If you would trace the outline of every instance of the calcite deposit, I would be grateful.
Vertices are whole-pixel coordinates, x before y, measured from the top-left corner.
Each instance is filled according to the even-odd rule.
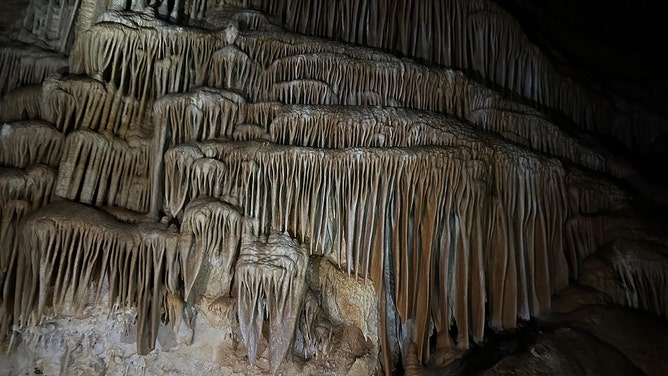
[[[667,342],[653,334],[654,350],[637,353],[631,345],[653,330],[641,323],[649,317],[662,334],[668,318],[668,229],[662,204],[668,201],[660,181],[636,172],[628,155],[641,155],[668,131],[668,120],[631,102],[592,89],[555,68],[548,56],[532,43],[512,15],[490,0],[333,1],[132,0],[25,1],[21,19],[0,42],[0,343],[0,373],[123,374],[342,374],[560,374],[664,374]],[[601,137],[618,141],[625,154],[593,140]],[[604,330],[587,318],[587,311],[604,320]],[[624,331],[619,324],[628,320],[638,331]]]

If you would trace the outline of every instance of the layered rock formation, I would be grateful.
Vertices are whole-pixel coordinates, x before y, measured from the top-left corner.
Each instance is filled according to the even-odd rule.
[[[11,372],[22,372],[29,363],[43,371],[98,373],[242,373],[371,374],[392,372],[467,371],[466,349],[484,346],[493,336],[526,328],[526,322],[550,314],[555,296],[576,281],[602,293],[604,313],[611,302],[668,318],[665,225],[647,213],[645,199],[662,202],[663,194],[637,177],[622,158],[582,140],[573,128],[619,138],[632,151],[650,145],[663,131],[665,120],[632,106],[621,111],[606,98],[555,72],[508,14],[488,2],[261,2],[185,1],[125,2],[103,1],[50,2],[31,0],[13,41],[0,48],[0,119],[3,123],[0,135],[0,339],[7,354],[0,359]],[[567,359],[569,341],[585,348],[605,342],[610,354],[626,355],[615,372],[661,373],[612,337],[574,332],[579,315],[555,318],[563,326],[536,340],[543,352]],[[568,372],[563,363],[543,365],[518,351],[485,369],[494,374],[527,362],[535,372]],[[369,47],[384,47],[439,64],[402,58]],[[556,302],[567,306],[582,296],[567,294]],[[601,359],[572,356],[586,367]],[[331,37],[368,46],[355,46],[314,36]],[[586,295],[586,303],[602,302]]]

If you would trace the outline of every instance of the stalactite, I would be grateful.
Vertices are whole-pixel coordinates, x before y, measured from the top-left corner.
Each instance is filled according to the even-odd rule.
[[[569,264],[570,278],[575,279],[582,275],[583,262],[589,257],[607,246],[608,242],[612,241],[626,233],[634,227],[642,227],[634,220],[630,220],[621,225],[614,219],[615,213],[625,211],[631,201],[631,196],[610,181],[604,179],[600,176],[593,176],[571,168],[567,173],[568,217],[564,229],[564,241],[565,253]],[[638,235],[630,235],[634,237]]]
[[[201,197],[191,201],[185,209],[181,230],[178,250],[184,282],[184,299],[188,302],[191,294],[212,296],[212,297],[229,296],[232,282],[233,270],[241,240],[241,214],[230,205],[213,198]]]
[[[168,150],[164,156],[165,173],[164,182],[165,191],[164,208],[165,212],[172,217],[176,217],[189,201],[192,197],[189,182],[191,175],[191,171],[196,160],[203,158],[204,155],[197,145],[187,144],[182,144]]]
[[[602,244],[607,229],[607,219],[598,216],[578,215],[572,215],[568,220],[564,229],[565,235],[564,240],[571,272],[571,278],[575,279],[579,276],[582,268],[582,262],[589,256],[597,252]]]
[[[98,300],[104,283],[109,285],[109,307],[132,305],[138,307],[137,341],[138,353],[145,354],[153,349],[167,292],[178,293],[173,290],[179,277],[179,266],[177,250],[178,233],[160,224],[129,224],[121,222],[108,214],[84,205],[62,201],[53,203],[26,216],[20,229],[18,243],[18,253],[14,271],[15,279],[5,284],[3,304],[13,301],[13,308],[9,308],[15,324],[21,326],[36,322],[48,312],[80,312],[90,299]]]
[[[553,293],[567,284],[569,271],[563,247],[563,228],[567,212],[563,169],[556,161],[541,159],[519,150],[473,142],[465,147],[414,147],[407,149],[365,149],[321,150],[267,144],[206,142],[198,145],[199,160],[192,160],[194,153],[179,153],[179,147],[166,153],[184,156],[166,163],[167,186],[176,189],[174,195],[187,202],[197,196],[214,194],[212,181],[220,184],[215,193],[225,196],[236,190],[244,215],[258,219],[261,233],[286,231],[301,241],[308,241],[311,253],[326,256],[355,276],[371,279],[380,289],[383,257],[392,257],[396,304],[401,320],[414,322],[412,338],[417,343],[420,357],[429,357],[429,317],[441,317],[436,329],[447,333],[452,324],[459,328],[458,344],[468,348],[469,333],[477,342],[482,340],[486,317],[485,302],[490,299],[489,317],[495,328],[512,329],[518,317],[526,319],[547,310]],[[430,308],[432,296],[441,283],[447,285],[447,297],[437,309]],[[225,165],[223,170],[211,167],[217,164]],[[498,219],[488,223],[486,217]]]
[[[0,98],[0,121],[4,122],[24,120],[36,120],[40,119],[42,111],[42,85],[31,85],[18,88]]]
[[[587,174],[575,169],[569,169],[567,176],[569,190],[568,195],[569,210],[572,215],[587,215],[591,216],[599,214],[604,214],[618,210],[628,205],[632,196],[610,181],[600,176],[594,176]]]
[[[511,108],[507,109],[483,105],[481,109],[472,111],[466,115],[466,119],[486,130],[499,134],[512,141],[555,156],[565,157],[576,164],[600,171],[608,171],[606,158],[599,153],[585,146],[574,137],[560,130],[555,126],[544,126],[550,123],[545,117],[533,111],[525,112],[526,108],[515,109]],[[542,130],[536,132],[537,128]]]
[[[18,39],[27,43],[33,43],[51,50],[67,53],[71,48],[76,38],[86,31],[90,29],[99,18],[104,16],[105,11],[129,11],[142,12],[153,15],[156,17],[184,24],[195,24],[205,20],[206,16],[211,9],[222,4],[222,0],[157,0],[153,1],[143,0],[118,1],[114,0],[75,0],[63,2],[44,0],[31,0],[22,24]]]
[[[248,351],[250,363],[254,365],[257,357],[257,347],[261,336],[264,318],[269,317],[269,360],[272,373],[275,374],[281,363],[291,351],[306,289],[305,279],[308,261],[308,251],[286,235],[271,234],[265,241],[244,238],[236,266],[238,293],[238,313],[241,332]]]
[[[110,12],[104,14],[96,24],[80,35],[70,55],[70,67],[73,73],[84,74],[89,77],[68,76],[52,78],[45,83],[45,97],[48,107],[43,117],[65,132],[80,128],[111,131],[122,138],[137,134],[146,136],[153,133],[148,111],[156,98],[171,92],[181,92],[203,84],[212,53],[226,44],[228,33],[224,31],[219,33],[193,29],[180,29],[158,20],[148,14]]]
[[[647,145],[665,130],[663,119],[620,110],[552,71],[547,61],[497,8],[484,1],[390,1],[372,17],[368,1],[319,2],[271,0],[263,5],[300,31],[363,44],[391,43],[391,49],[479,74],[502,87],[503,94],[485,87],[460,71],[421,64],[377,51],[285,32],[257,12],[222,9],[222,19],[200,24],[212,30],[176,27],[158,18],[197,24],[219,0],[79,1],[49,5],[43,25],[33,18],[44,9],[31,10],[26,20],[32,36],[59,48],[70,44],[71,26],[78,22],[78,38],[69,59],[73,74],[54,73],[66,64],[34,49],[22,55],[9,48],[0,49],[1,121],[0,161],[0,175],[0,336],[51,315],[78,313],[108,286],[110,307],[136,306],[139,355],[153,350],[160,321],[181,321],[185,307],[202,299],[231,297],[234,279],[241,332],[251,363],[255,363],[264,319],[269,318],[269,361],[274,374],[295,345],[305,358],[325,356],[332,341],[332,324],[321,314],[322,302],[305,284],[309,256],[335,266],[342,278],[377,291],[351,302],[370,315],[336,320],[358,327],[377,352],[380,343],[387,373],[392,340],[416,363],[428,361],[434,350],[454,345],[465,349],[484,342],[485,329],[506,330],[549,309],[553,294],[578,277],[595,256],[606,260],[621,283],[614,301],[667,316],[664,249],[645,255],[645,246],[626,239],[641,227],[638,223],[621,223],[612,213],[629,205],[630,194],[578,167],[623,175],[623,170],[564,131],[539,109],[565,113],[584,130],[611,135],[631,145]],[[319,288],[334,295],[343,288],[321,280]],[[508,99],[509,95],[533,100],[538,109]],[[627,126],[650,123],[646,137]],[[45,79],[43,85],[6,90]],[[565,169],[555,156],[579,166]]]
[[[108,133],[98,133],[86,130],[82,130],[71,133],[64,141],[63,155],[59,168],[58,181],[54,191],[57,196],[89,204],[100,206],[118,206],[144,213],[148,212],[150,205],[150,194],[149,179],[152,174],[149,158],[151,154],[151,144],[142,139],[131,139],[127,141],[122,140]]]
[[[0,340],[6,336],[11,326],[11,304],[12,300],[10,296],[13,292],[9,291],[18,277],[16,268],[17,258],[16,240],[19,230],[19,221],[31,211],[37,209],[50,203],[57,173],[53,168],[42,165],[30,165],[25,169],[0,167],[0,212],[2,220],[0,224],[0,311],[3,315],[0,319]]]
[[[2,217],[0,224],[0,299],[0,339],[0,343],[7,343],[5,338],[10,331],[12,323],[11,307],[8,303],[6,288],[11,285],[16,276],[13,266],[16,261],[16,248],[15,244],[20,220],[32,209],[32,204],[24,200],[11,200],[0,204],[0,213]]]
[[[284,111],[284,105],[279,102],[260,102],[258,103],[247,103],[245,107],[246,111],[245,118],[246,123],[253,124],[263,128],[268,129],[270,124],[277,115],[280,112]]]
[[[17,199],[26,200],[31,203],[33,209],[41,207],[47,204],[51,201],[52,192],[56,179],[56,172],[53,168],[42,165],[32,165],[24,169],[18,169],[3,167],[0,168],[0,204]]]
[[[39,84],[48,76],[59,71],[67,68],[67,59],[61,55],[35,47],[25,45],[7,46],[0,47],[0,96],[18,87],[35,84]]]
[[[212,70],[208,80],[210,86],[243,92],[253,85],[259,83],[262,71],[262,67],[245,53],[232,44],[216,51],[212,56],[211,66]]]
[[[51,125],[45,122],[27,121],[26,122],[4,123],[0,129],[0,165],[10,166],[18,168],[23,168],[33,164],[43,164],[51,166],[57,166],[60,161],[63,140],[64,136]]]
[[[608,167],[604,157],[588,148],[561,130],[552,122],[531,108],[504,100],[498,93],[472,81],[461,73],[438,67],[426,67],[387,55],[341,46],[333,42],[311,41],[302,45],[286,44],[264,32],[241,33],[234,46],[228,46],[214,54],[209,84],[216,87],[243,91],[253,102],[268,102],[277,101],[289,104],[326,104],[390,106],[442,112],[465,118],[483,129],[496,133],[510,140],[542,152],[567,159],[579,165],[605,172]]]
[[[148,133],[148,130],[142,129],[143,125],[140,120],[140,104],[133,98],[123,97],[113,86],[88,77],[69,76],[63,77],[56,76],[46,80],[44,84],[45,111],[41,114],[43,118],[55,124],[56,128],[65,133],[81,129],[88,129],[101,132],[108,131],[124,138],[132,134],[139,134]]]
[[[236,125],[244,122],[245,113],[244,104],[244,99],[236,93],[220,90],[205,88],[199,88],[185,94],[170,94],[162,97],[155,102],[153,112],[153,118],[156,127],[166,127],[170,135],[168,147],[191,141],[201,141],[231,136]]]
[[[666,119],[650,113],[647,109],[619,98],[611,99],[599,91],[585,86],[558,70],[546,55],[530,42],[519,23],[492,1],[437,0],[400,2],[391,0],[376,2],[349,0],[334,4],[325,1],[303,2],[280,0],[265,1],[251,0],[251,6],[279,17],[290,30],[394,51],[471,73],[490,86],[500,87],[509,94],[536,103],[539,107],[562,113],[585,130],[612,137],[632,150],[643,153],[652,145],[658,135],[668,131]],[[286,51],[286,46],[279,46],[276,51]],[[268,57],[276,56],[257,52],[257,55]]]
[[[600,289],[609,295],[615,303],[653,313],[664,318],[668,318],[668,280],[667,276],[668,270],[668,259],[665,245],[642,240],[630,239],[618,239],[608,245],[604,251],[596,254],[596,259],[601,260],[611,269],[613,280],[598,281],[593,287]]]
[[[225,46],[227,34],[210,32],[190,28],[186,29],[174,27],[166,23],[140,14],[126,13],[107,13],[100,21],[79,37],[70,56],[71,70],[75,73],[83,73],[95,77],[99,77],[114,85],[123,95],[134,98],[143,103],[149,103],[158,96],[174,91],[185,91],[204,83],[206,72],[213,52]]]

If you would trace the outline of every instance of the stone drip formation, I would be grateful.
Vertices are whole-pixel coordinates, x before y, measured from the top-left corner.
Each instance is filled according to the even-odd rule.
[[[366,339],[374,343],[370,371],[387,372],[408,355],[426,364],[436,350],[482,344],[487,330],[505,331],[549,311],[555,294],[577,279],[608,294],[613,302],[668,317],[667,241],[658,230],[645,227],[633,196],[604,175],[635,182],[624,164],[561,129],[568,127],[619,138],[631,151],[649,146],[654,136],[668,130],[666,121],[631,105],[619,106],[556,71],[507,14],[486,1],[388,1],[377,8],[367,1],[251,1],[246,5],[283,18],[274,21],[258,11],[226,6],[220,1],[128,2],[83,0],[58,3],[32,0],[14,40],[0,48],[0,164],[0,337],[10,353],[24,331],[54,317],[83,314],[87,306],[107,304],[109,311],[136,307],[136,350],[139,355],[154,351],[161,326],[193,325],[188,316],[205,308],[204,300],[224,299],[234,309],[233,324],[252,364],[258,361],[262,341],[268,342],[269,371],[275,373],[297,353],[304,360],[327,357],[337,320],[325,303],[327,292],[353,285],[374,287],[374,301],[364,308],[376,315],[356,323]],[[426,65],[368,48],[356,47],[319,36],[394,50],[441,65]],[[322,270],[341,274],[338,285],[317,291],[310,281]],[[608,280],[592,277],[595,268],[604,268]],[[282,22],[297,34],[275,26]]]

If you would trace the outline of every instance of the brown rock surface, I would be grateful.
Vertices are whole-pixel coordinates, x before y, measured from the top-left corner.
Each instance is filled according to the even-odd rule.
[[[605,134],[632,149],[652,144],[668,122],[624,101],[595,92],[555,70],[508,13],[488,1],[322,1],[108,0],[31,0],[11,41],[0,39],[0,323],[1,367],[10,373],[119,374],[370,374],[400,372],[430,374],[665,374],[668,273],[665,210],[643,201],[664,202],[666,197],[654,180],[638,175],[628,161],[578,133]],[[364,46],[389,48],[445,65],[429,64]],[[11,1],[2,17],[16,17],[17,2]],[[356,46],[303,34],[327,36],[361,44]],[[269,15],[242,6],[265,7]]]

